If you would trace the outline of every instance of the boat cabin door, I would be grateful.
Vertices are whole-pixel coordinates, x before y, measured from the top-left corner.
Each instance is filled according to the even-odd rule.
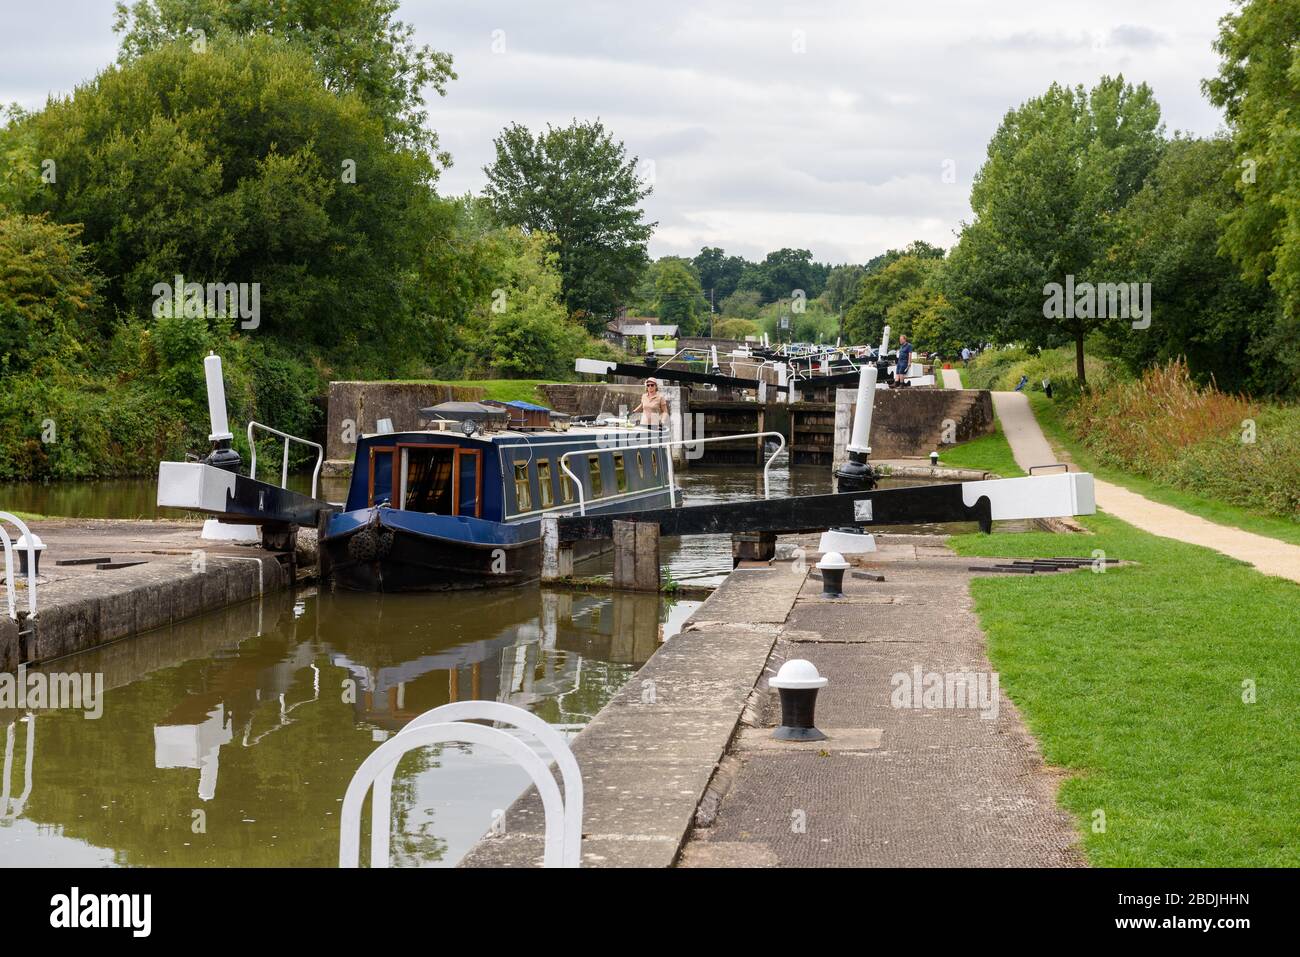
[[[482,451],[450,445],[429,445],[400,443],[396,449],[397,494],[393,505],[400,509],[433,514],[481,516]]]

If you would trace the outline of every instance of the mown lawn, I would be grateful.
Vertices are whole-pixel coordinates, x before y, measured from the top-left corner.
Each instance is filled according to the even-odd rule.
[[[499,380],[483,379],[481,380],[393,380],[401,382],[426,382],[430,384],[449,385],[455,387],[478,387],[486,390],[485,398],[500,401],[526,401],[545,405],[545,398],[538,387],[545,384],[551,384],[551,380],[519,379],[509,379]]]
[[[1067,451],[1074,463],[1101,479],[1123,487],[1158,502],[1178,508],[1211,521],[1300,545],[1300,521],[1251,511],[1244,508],[1157,483],[1148,479],[1100,465],[1092,454],[1073,437],[1063,422],[1061,407],[1040,393],[1029,393],[1029,399],[1040,427],[1051,441]]]
[[[960,554],[1015,557],[1092,556],[1094,549],[1141,565],[1106,570],[978,579],[972,585],[975,608],[988,635],[990,660],[1041,745],[1047,762],[1073,772],[1060,790],[1059,803],[1075,816],[1089,860],[1097,866],[1300,866],[1300,602],[1300,585],[1263,575],[1242,563],[1202,548],[1152,536],[1105,514],[1082,520],[1096,535],[1011,534],[954,536],[952,543]],[[1256,703],[1242,702],[1247,681],[1255,683]],[[1095,811],[1104,812],[1105,831],[1094,830]]]
[[[947,449],[941,453],[940,464],[945,466],[983,470],[993,472],[1004,478],[1019,477],[1026,474],[1016,463],[1010,447],[1000,426],[996,420],[994,433]]]

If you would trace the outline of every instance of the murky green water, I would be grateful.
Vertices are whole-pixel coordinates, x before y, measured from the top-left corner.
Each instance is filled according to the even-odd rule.
[[[567,733],[576,733],[612,696],[698,603],[662,603],[658,596],[556,592],[530,587],[467,595],[278,594],[59,662],[56,670],[104,674],[103,715],[95,720],[74,711],[0,712],[0,737],[5,747],[0,796],[0,865],[214,866],[334,866],[337,862],[339,804],[353,772],[376,745],[420,713],[450,701],[478,698],[511,703],[535,712]],[[493,753],[453,744],[407,756],[394,779],[393,863],[408,866],[453,865],[527,783],[523,771]]]

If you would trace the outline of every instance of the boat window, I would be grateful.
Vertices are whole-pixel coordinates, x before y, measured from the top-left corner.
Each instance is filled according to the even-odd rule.
[[[540,499],[542,508],[551,508],[554,504],[554,493],[551,469],[551,463],[545,459],[539,459],[537,463],[537,469]]]
[[[527,460],[516,460],[514,464],[514,481],[516,493],[517,511],[522,512],[530,511],[532,507]]]
[[[658,456],[656,450],[651,450],[650,455],[650,467],[652,475],[658,476],[659,472]]]
[[[593,499],[603,496],[603,487],[600,458],[598,454],[589,455],[590,476],[592,495]]]
[[[407,447],[402,449],[405,462],[405,471],[400,491],[404,492],[401,507],[406,510],[427,513],[450,515],[454,510],[454,466],[455,450],[451,448],[433,448]]]
[[[624,454],[620,452],[613,455],[617,488],[620,493],[626,492],[628,488],[628,484],[625,465]]]
[[[480,468],[482,452],[475,450],[461,449],[457,454],[457,468],[460,475],[457,505],[457,515],[481,517],[482,506],[481,486],[482,476]]]
[[[645,465],[643,455],[641,451],[637,451],[636,456],[637,471],[640,478],[645,479]]]
[[[559,475],[560,483],[561,499],[563,503],[572,503],[574,500],[574,493],[572,483],[567,473],[566,474],[561,467]]]

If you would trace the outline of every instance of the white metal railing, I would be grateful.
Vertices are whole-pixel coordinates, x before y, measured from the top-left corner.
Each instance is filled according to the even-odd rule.
[[[316,499],[318,479],[323,460],[323,447],[319,444],[284,432],[269,426],[253,421],[249,421],[247,431],[248,442],[251,450],[250,477],[256,479],[257,451],[253,431],[255,427],[280,437],[284,439],[282,466],[282,488],[287,488],[289,450],[289,442],[294,441],[315,448],[318,454],[312,478],[311,497]]]
[[[530,712],[498,702],[468,701],[441,706],[419,716],[373,752],[361,764],[345,792],[341,811],[339,867],[356,868],[360,863],[360,822],[365,796],[373,787],[371,867],[387,867],[391,804],[391,780],[398,762],[407,752],[430,745],[453,742],[483,745],[504,753],[527,771],[541,798],[545,816],[544,867],[577,867],[580,863],[582,785],[577,763],[561,736]],[[501,729],[469,722],[484,719],[512,725],[536,734],[558,764],[565,787],[563,798],[548,765],[529,745]]]
[[[744,434],[660,441],[642,445],[617,445],[609,451],[620,452],[673,447],[723,441],[740,441],[751,438],[776,437],[779,441],[778,447],[765,462],[763,472],[764,498],[769,498],[769,470],[775,460],[785,448],[785,437],[781,432],[764,431]],[[577,475],[568,467],[567,458],[575,454],[592,454],[590,449],[575,449],[561,455],[559,459],[560,469],[574,482],[578,492],[579,515],[585,515],[585,490]],[[667,455],[669,497],[675,501],[675,480],[671,455]],[[602,446],[601,451],[607,450]]]
[[[550,753],[559,769],[563,786],[563,867],[579,867],[581,858],[583,803],[583,785],[579,767],[567,743],[557,729],[533,713],[504,702],[471,700],[450,703],[427,711],[413,719],[398,732],[398,737],[419,728],[442,723],[489,720],[531,733]],[[390,851],[391,789],[396,766],[393,761],[376,776],[373,783],[371,832],[371,867],[388,867]]]
[[[26,524],[11,513],[0,511],[0,540],[3,544],[5,560],[4,568],[9,619],[17,621],[17,599],[14,581],[13,548],[4,527],[4,522],[9,522],[18,528],[26,544],[27,564],[28,619],[36,617],[37,605],[36,550],[32,533]]]

